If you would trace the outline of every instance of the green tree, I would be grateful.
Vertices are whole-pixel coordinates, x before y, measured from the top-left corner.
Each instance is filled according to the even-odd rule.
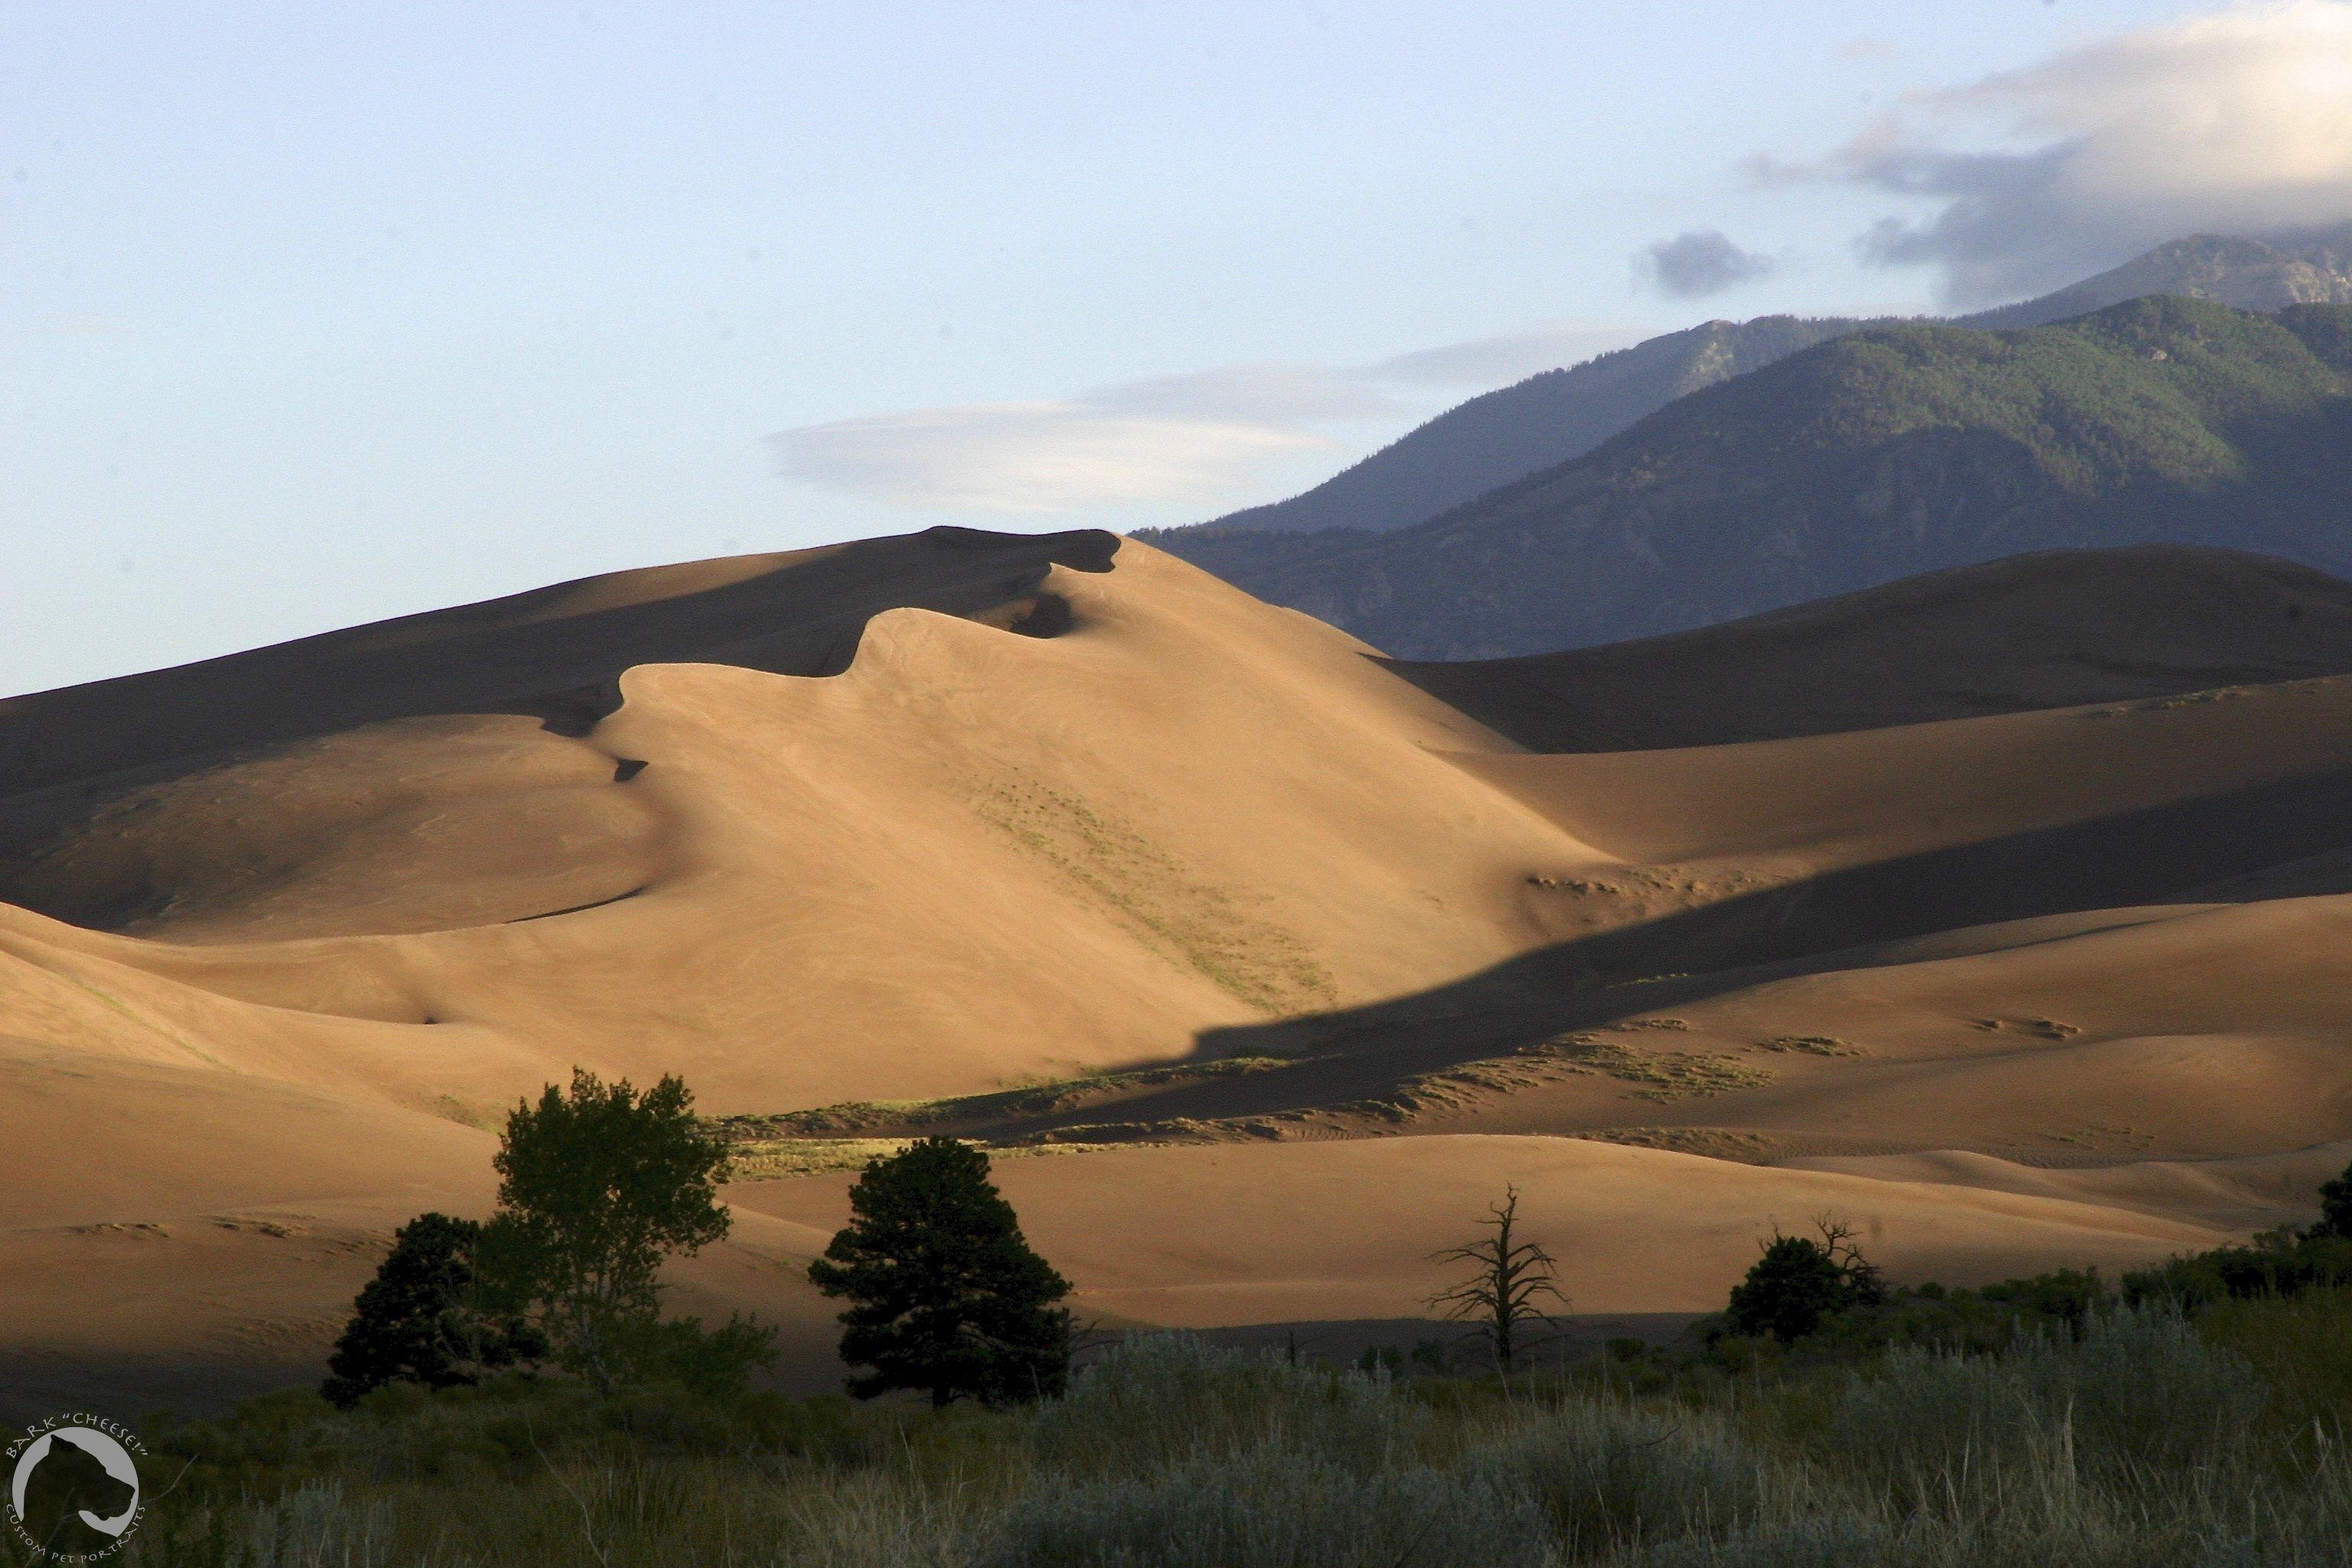
[[[486,1312],[475,1283],[475,1255],[483,1229],[478,1223],[427,1212],[397,1231],[392,1251],[354,1301],[354,1312],[329,1361],[331,1375],[320,1387],[325,1398],[345,1408],[373,1389],[392,1381],[409,1381],[437,1388],[474,1383],[486,1369],[534,1358],[544,1351],[543,1340],[512,1315]]]
[[[1474,1269],[1465,1280],[1429,1298],[1430,1306],[1445,1308],[1448,1318],[1475,1321],[1488,1342],[1498,1371],[1507,1376],[1513,1370],[1523,1325],[1549,1321],[1554,1315],[1536,1305],[1546,1299],[1566,1308],[1570,1300],[1557,1284],[1557,1263],[1540,1245],[1517,1239],[1517,1189],[1507,1185],[1504,1203],[1490,1206],[1490,1217],[1481,1223],[1494,1233],[1478,1240],[1432,1255],[1436,1261],[1468,1263]]]
[[[1727,1326],[1734,1333],[1773,1336],[1788,1343],[1813,1332],[1828,1316],[1854,1307],[1881,1304],[1888,1295],[1876,1267],[1866,1260],[1853,1244],[1852,1227],[1824,1215],[1815,1221],[1820,1239],[1775,1234],[1744,1279],[1731,1292],[1726,1316]]]
[[[500,1176],[499,1207],[478,1247],[481,1271],[502,1299],[525,1302],[562,1363],[605,1387],[625,1372],[632,1347],[646,1343],[658,1315],[659,1268],[667,1256],[690,1254],[727,1235],[730,1217],[716,1194],[728,1152],[693,1114],[691,1095],[680,1079],[667,1076],[641,1095],[625,1080],[608,1085],[576,1068],[568,1093],[550,1084],[535,1107],[524,1101],[510,1113],[495,1166]]]
[[[1012,1208],[990,1180],[986,1153],[951,1138],[926,1138],[890,1157],[872,1159],[849,1194],[853,1218],[810,1267],[810,1278],[824,1294],[851,1302],[841,1314],[843,1361],[872,1369],[850,1380],[849,1390],[862,1399],[897,1389],[922,1390],[940,1407],[965,1396],[993,1405],[1058,1394],[1066,1387],[1071,1346],[1071,1315],[1058,1305],[1071,1287],[1027,1244]]]
[[[2321,1214],[2319,1220],[2304,1234],[2315,1239],[2330,1237],[2352,1239],[2352,1165],[2348,1165],[2343,1173],[2322,1184],[2320,1188]]]

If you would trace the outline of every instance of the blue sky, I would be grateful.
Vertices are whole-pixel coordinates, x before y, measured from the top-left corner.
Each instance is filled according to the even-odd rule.
[[[2246,7],[2124,3],[1378,5],[1005,3],[992,5],[10,4],[0,26],[0,691],[37,690],[620,567],[957,523],[1024,529],[1181,522],[1295,491],[1464,395],[1639,336],[1720,315],[1919,310],[2034,291],[2192,227],[2352,217],[2352,7],[2333,0]]]

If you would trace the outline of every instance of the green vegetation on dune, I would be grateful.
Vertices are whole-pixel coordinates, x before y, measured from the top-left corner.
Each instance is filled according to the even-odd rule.
[[[904,1137],[933,1132],[1015,1132],[1023,1126],[1148,1093],[1291,1067],[1289,1059],[1264,1057],[1240,1057],[1127,1070],[1107,1071],[972,1095],[922,1100],[853,1101],[771,1115],[730,1115],[711,1121],[715,1134],[735,1145],[762,1144],[797,1139],[824,1140]]]
[[[1331,978],[1302,942],[1287,931],[1249,911],[1251,895],[1202,880],[1129,823],[1075,795],[1011,770],[974,795],[976,814],[1106,908],[1145,945],[1269,1017],[1310,1011],[1337,1000]]]
[[[1384,535],[1173,534],[1160,542],[1261,596],[1317,613],[1402,658],[1453,658],[1537,652],[1686,628],[1934,571],[2041,549],[2168,542],[2254,550],[2352,574],[2352,306],[2296,306],[2270,316],[2159,295],[2052,326],[2000,333],[1926,322],[1882,327],[1840,338],[1676,401],[1582,458],[1499,489],[1422,525]]]

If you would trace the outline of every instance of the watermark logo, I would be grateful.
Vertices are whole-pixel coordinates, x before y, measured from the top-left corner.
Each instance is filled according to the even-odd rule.
[[[142,1500],[136,1458],[146,1454],[136,1436],[116,1422],[77,1412],[50,1417],[31,1426],[0,1451],[0,1473],[6,1475],[9,1524],[39,1562],[86,1563],[101,1560],[117,1552],[135,1531],[142,1516]]]

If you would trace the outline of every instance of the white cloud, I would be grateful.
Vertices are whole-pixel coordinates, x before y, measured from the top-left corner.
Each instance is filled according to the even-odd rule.
[[[1942,204],[1920,223],[1888,218],[1864,237],[1865,253],[1885,264],[1937,266],[1950,303],[1969,305],[2042,291],[2190,232],[2255,233],[2352,221],[2352,5],[2343,0],[2284,0],[2126,32],[1961,88],[1914,93],[1845,149],[1830,171],[1886,191]],[[1784,178],[1790,169],[1762,159],[1751,168]]]
[[[1359,374],[1310,364],[1260,363],[1236,365],[1150,379],[1097,390],[1078,400],[1090,407],[1108,411],[1187,418],[1239,419],[1276,423],[1365,418],[1391,412],[1393,405]]]
[[[1238,364],[1117,384],[1063,400],[970,405],[889,413],[791,429],[770,438],[785,476],[802,483],[909,507],[995,513],[1054,513],[1134,504],[1223,502],[1281,465],[1348,446],[1328,429],[1404,413],[1381,388],[1387,385],[1496,386],[1630,342],[1642,334],[1601,322],[1546,322],[1519,332],[1409,353],[1361,368],[1289,363]]]

